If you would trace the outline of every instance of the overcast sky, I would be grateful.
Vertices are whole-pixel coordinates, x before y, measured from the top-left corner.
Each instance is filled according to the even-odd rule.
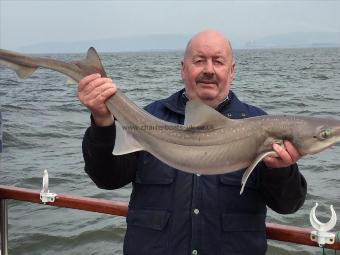
[[[215,28],[231,38],[242,38],[250,40],[269,35],[284,34],[295,32],[340,32],[340,1],[302,1],[294,0],[278,1],[274,0],[258,1],[112,1],[89,1],[77,0],[73,1],[59,0],[30,1],[0,0],[0,48],[14,49],[31,44],[45,42],[65,42],[94,39],[100,39],[136,35],[163,34],[175,34],[190,35],[207,28]]]

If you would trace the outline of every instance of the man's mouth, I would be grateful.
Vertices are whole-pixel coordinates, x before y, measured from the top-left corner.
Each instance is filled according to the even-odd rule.
[[[209,84],[213,84],[217,85],[217,82],[214,80],[199,80],[195,83]]]

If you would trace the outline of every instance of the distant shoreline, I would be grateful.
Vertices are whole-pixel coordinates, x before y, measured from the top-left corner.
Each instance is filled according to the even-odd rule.
[[[28,43],[22,46],[14,46],[9,48],[3,45],[3,48],[25,53],[81,53],[86,52],[88,48],[92,46],[96,48],[98,52],[116,53],[117,52],[146,52],[183,51],[191,35],[171,34],[155,34],[153,35],[137,36],[114,38],[93,39],[74,41],[49,41],[33,43]],[[333,32],[331,33],[299,33],[281,34],[257,38],[234,37],[230,37],[231,42],[233,49],[276,49],[309,48],[340,48],[340,32]]]
[[[313,45],[297,46],[293,46],[261,47],[254,47],[234,48],[234,51],[253,50],[285,50],[314,49],[340,49],[340,44],[338,45],[329,45],[319,46]],[[137,50],[139,49],[133,50],[118,50],[106,51],[101,50],[95,46],[94,46],[100,54],[125,54],[134,53],[132,54],[141,53],[161,53],[180,52],[184,52],[184,49],[153,49]],[[62,51],[52,50],[48,52],[46,51],[33,51],[21,50],[19,49],[14,51],[16,51],[27,54],[36,54],[40,55],[49,54],[56,54],[60,55],[67,54],[85,54],[87,51],[87,49],[75,51]],[[93,45],[89,45],[89,47]]]

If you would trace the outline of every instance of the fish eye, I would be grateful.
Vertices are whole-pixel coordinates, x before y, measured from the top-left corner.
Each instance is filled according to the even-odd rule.
[[[330,137],[331,135],[331,130],[327,129],[323,130],[320,132],[318,137],[322,140],[324,140]]]

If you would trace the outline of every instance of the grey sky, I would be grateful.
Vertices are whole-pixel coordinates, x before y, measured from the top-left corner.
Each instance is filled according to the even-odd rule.
[[[205,28],[214,28],[221,31],[231,38],[241,38],[247,40],[251,40],[265,36],[279,34],[285,34],[295,32],[340,32],[340,1],[278,1],[274,0],[260,1],[84,1],[80,0],[74,1],[49,0],[41,1],[32,1],[0,0],[0,48],[13,49],[26,45],[43,42],[66,42],[93,39],[98,39],[136,35],[163,34],[179,34],[190,35]]]

